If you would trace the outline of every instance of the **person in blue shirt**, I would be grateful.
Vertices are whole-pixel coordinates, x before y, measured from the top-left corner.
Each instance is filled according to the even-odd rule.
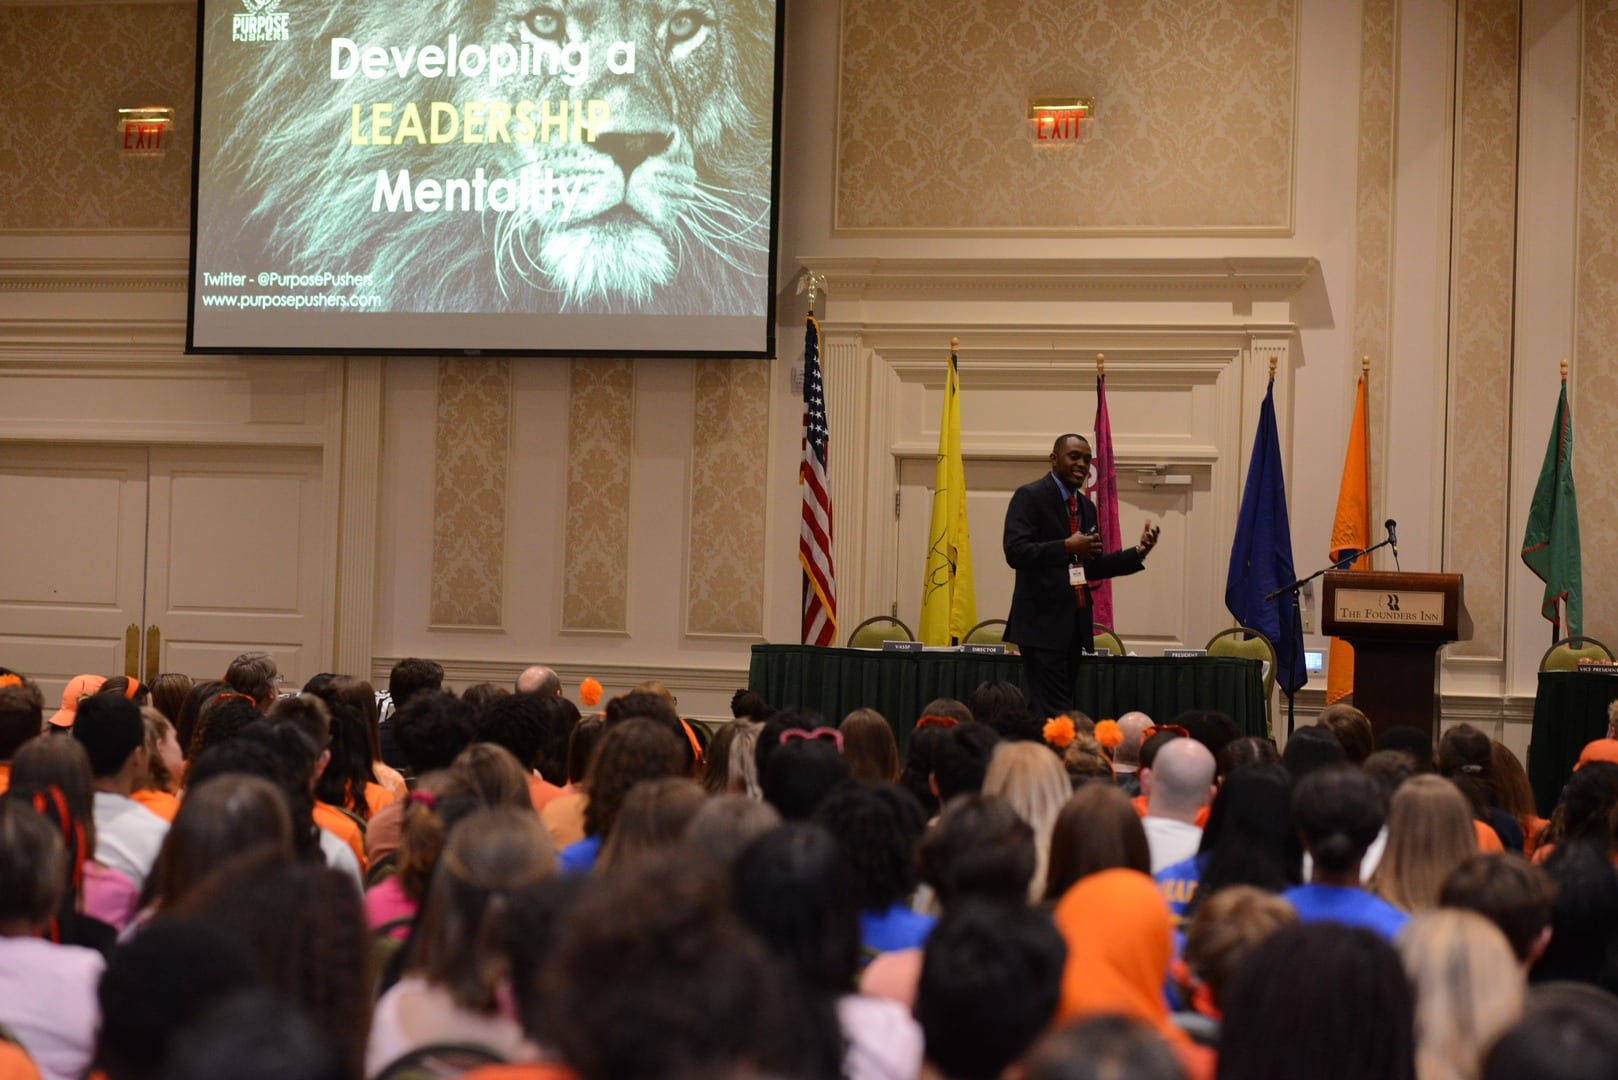
[[[1384,823],[1388,801],[1376,781],[1357,766],[1340,765],[1323,767],[1308,774],[1298,783],[1293,796],[1293,822],[1314,863],[1310,881],[1283,893],[1305,923],[1329,921],[1370,930],[1391,941],[1410,916],[1360,887],[1360,866],[1366,852]]]
[[[815,811],[813,821],[829,830],[846,852],[854,869],[862,944],[866,959],[880,953],[923,946],[937,919],[912,910],[907,903],[918,882],[914,851],[927,825],[921,807],[909,792],[894,784],[874,785],[849,782],[830,793]]]

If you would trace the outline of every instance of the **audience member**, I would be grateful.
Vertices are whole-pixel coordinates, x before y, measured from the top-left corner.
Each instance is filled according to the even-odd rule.
[[[1079,881],[1103,870],[1125,868],[1144,874],[1150,874],[1150,851],[1144,828],[1128,797],[1120,789],[1092,784],[1079,789],[1061,810],[1053,829],[1047,882],[1043,900],[1048,904],[1054,904]]]
[[[1301,883],[1299,843],[1291,819],[1291,782],[1286,770],[1278,764],[1258,764],[1236,769],[1218,790],[1195,856],[1162,868],[1153,875],[1173,914],[1182,920],[1198,907],[1201,899],[1229,886],[1245,885],[1276,893]]]
[[[1521,1080],[1524,1076],[1540,1080],[1587,1080],[1592,1077],[1618,1076],[1618,1003],[1611,995],[1581,986],[1535,987],[1528,995],[1523,1017],[1500,1037],[1486,1056],[1481,1075],[1482,1080]]]
[[[1187,1035],[1172,1023],[1163,993],[1173,951],[1170,913],[1149,876],[1131,869],[1103,870],[1079,880],[1056,905],[1053,921],[1068,946],[1058,1019],[1068,1021],[1103,1014],[1119,1014],[1151,1025],[1172,1044],[1188,1074],[1194,1078],[1213,1076],[1213,1055],[1207,1048],[1195,1046]]]
[[[838,726],[843,738],[843,755],[848,764],[850,774],[853,779],[869,783],[893,783],[899,781],[901,773],[896,741],[891,727],[883,716],[874,709],[858,709],[849,713]]]
[[[1028,884],[1028,901],[1035,902],[1044,896],[1052,834],[1057,817],[1072,795],[1072,785],[1059,757],[1043,744],[1020,741],[1003,743],[994,750],[982,786],[982,794],[1003,799],[1032,829],[1036,862],[1033,878]]]
[[[80,1080],[91,1063],[99,1015],[95,991],[105,965],[101,954],[91,949],[51,942],[39,936],[57,911],[65,887],[67,854],[60,838],[43,817],[16,798],[0,799],[0,1023],[15,1037],[48,1080]]]
[[[918,881],[913,853],[926,825],[920,805],[904,789],[892,784],[876,786],[850,783],[833,790],[820,805],[812,820],[828,829],[842,846],[854,869],[854,896],[858,907],[863,946],[869,955],[922,946],[936,919],[912,910],[907,903]]]
[[[510,752],[495,743],[475,743],[464,748],[451,765],[466,777],[482,804],[489,807],[506,806],[533,811],[530,783],[531,772],[524,769]]]
[[[275,660],[266,652],[248,652],[235,657],[228,666],[223,678],[232,690],[253,700],[261,713],[267,712],[279,694],[279,688],[282,682]]]
[[[707,797],[700,784],[685,777],[667,777],[640,782],[627,793],[609,836],[596,863],[599,872],[618,872],[626,865],[678,843]]]
[[[1372,726],[1365,713],[1354,706],[1343,702],[1337,702],[1326,707],[1317,718],[1317,724],[1332,732],[1338,739],[1350,764],[1361,766],[1376,748]]]
[[[255,959],[247,946],[229,932],[200,919],[169,916],[153,920],[113,952],[97,989],[101,1022],[96,1041],[95,1064],[107,1080],[156,1080],[169,1074],[170,1055],[178,1035],[223,998],[261,984]]]
[[[1250,736],[1237,739],[1227,745],[1217,758],[1217,775],[1222,780],[1244,766],[1262,764],[1280,764],[1281,756],[1274,742],[1268,738]]]
[[[980,792],[991,760],[1001,738],[993,729],[982,723],[972,722],[951,727],[935,749],[929,787],[940,806],[961,794]]]
[[[64,888],[52,934],[53,940],[109,952],[117,932],[127,925],[139,906],[139,889],[126,875],[94,859],[98,843],[94,819],[92,782],[88,757],[82,745],[72,737],[48,736],[31,739],[14,756],[10,797],[44,815],[59,832],[69,856],[65,868]]]
[[[1491,739],[1491,767],[1495,783],[1495,793],[1499,806],[1516,821],[1524,836],[1524,854],[1532,856],[1541,834],[1548,822],[1537,814],[1533,790],[1522,764],[1511,750],[1502,743]]]
[[[608,728],[597,750],[591,770],[589,798],[584,810],[584,838],[561,850],[559,859],[561,868],[569,872],[583,872],[592,869],[631,788],[642,781],[685,775],[687,758],[681,744],[667,726],[648,718],[634,718]]]
[[[1045,911],[1021,906],[986,905],[970,901],[947,910],[926,943],[914,1012],[924,1034],[927,1063],[944,1080],[996,1080],[1025,1055],[1034,1040],[1048,1027],[1061,997],[1067,947]]]
[[[1363,770],[1346,764],[1310,770],[1297,784],[1293,798],[1293,820],[1313,864],[1309,881],[1282,894],[1306,924],[1324,921],[1371,929],[1390,941],[1402,927],[1409,916],[1361,887],[1360,867],[1366,851],[1384,822],[1387,807],[1380,788]]]
[[[1433,909],[1415,916],[1400,934],[1397,945],[1415,995],[1416,1072],[1419,1080],[1478,1080],[1484,1054],[1499,1036],[1517,1020],[1522,1011],[1525,984],[1522,971],[1503,935],[1488,920],[1471,912]]]
[[[1318,725],[1300,727],[1289,735],[1282,756],[1283,763],[1292,776],[1294,785],[1298,784],[1305,776],[1316,769],[1346,762],[1347,755],[1336,735],[1328,728]]]
[[[545,719],[541,696],[520,693],[493,700],[481,712],[476,721],[475,742],[496,744],[509,751],[521,768],[529,789],[530,799],[536,811],[563,794],[562,788],[546,779],[537,770],[541,746],[544,741]]]
[[[1425,775],[1412,778],[1398,789],[1391,801],[1386,822],[1387,844],[1370,884],[1371,890],[1399,909],[1414,914],[1438,908],[1444,879],[1466,859],[1478,852],[1476,835],[1466,800],[1452,784],[1440,777]]]
[[[772,754],[759,778],[763,798],[774,807],[785,821],[807,821],[829,793],[850,779],[850,768],[839,749],[840,734],[831,728],[818,728],[812,734],[789,728],[781,733],[782,745]]]
[[[1142,787],[1147,799],[1147,811],[1143,823],[1150,849],[1154,873],[1196,855],[1202,838],[1202,830],[1195,822],[1209,804],[1214,790],[1215,758],[1205,746],[1193,739],[1174,739],[1159,750],[1151,767],[1142,770]]]
[[[719,865],[728,869],[743,850],[760,836],[781,824],[780,815],[768,803],[737,794],[711,795],[696,811],[687,825],[683,841],[688,848],[703,852],[712,857]]]
[[[461,820],[451,831],[429,887],[412,946],[409,972],[377,1000],[366,1055],[368,1076],[417,1046],[443,1042],[468,1042],[483,1045],[508,1056],[523,1048],[524,1036],[516,1020],[499,1007],[502,988],[510,978],[510,959],[501,942],[512,894],[555,873],[556,855],[533,813],[506,808],[478,811]]]
[[[738,858],[731,876],[736,913],[791,975],[800,1004],[800,1020],[790,1038],[792,1057],[801,1064],[801,1075],[843,1076],[853,1080],[879,1080],[883,1077],[917,1075],[923,1055],[922,1032],[906,1008],[891,1000],[849,992],[860,960],[861,934],[854,868],[840,843],[820,826],[789,823],[761,837]]]
[[[1154,725],[1149,715],[1140,711],[1127,711],[1116,720],[1122,739],[1111,751],[1116,784],[1131,798],[1141,794],[1138,774],[1140,767],[1140,752],[1145,730]]]
[[[344,1066],[339,1052],[303,1011],[279,995],[263,990],[247,990],[230,995],[197,1017],[177,1034],[163,1080],[212,1080],[225,1075],[234,1080],[353,1080],[356,1074]]]
[[[78,706],[81,701],[99,692],[106,680],[104,676],[89,674],[81,674],[70,679],[64,688],[61,699],[61,707],[47,719],[50,727],[66,730],[72,728],[75,724]]]
[[[1434,748],[1431,735],[1426,729],[1408,725],[1391,725],[1383,730],[1376,743],[1376,750],[1395,750],[1406,754],[1413,762],[1417,771],[1422,773],[1435,772]]]
[[[1278,929],[1298,923],[1297,914],[1290,904],[1271,892],[1240,883],[1207,894],[1188,923],[1184,946],[1184,966],[1190,980],[1188,1005],[1193,1013],[1216,1023],[1222,1019],[1224,999],[1232,979],[1250,953]]]
[[[236,856],[265,850],[281,861],[290,862],[294,857],[292,814],[282,788],[261,777],[236,774],[217,775],[191,787],[163,843],[145,899],[148,912],[170,911],[213,871]]]
[[[0,687],[0,795],[8,789],[12,759],[21,747],[44,731],[43,712],[43,696],[36,684],[13,675],[3,678],[16,681]]]
[[[430,771],[447,768],[470,742],[475,732],[475,717],[471,710],[451,694],[426,688],[411,690],[403,706],[397,707],[389,724],[385,725],[384,756],[386,761],[388,740],[392,738],[396,760],[387,763],[403,768],[410,776],[420,776]],[[378,811],[367,824],[365,839],[368,861],[381,859],[397,849],[403,806],[398,801]]]
[[[1524,846],[1523,831],[1517,820],[1499,806],[1493,769],[1493,743],[1484,732],[1464,723],[1446,730],[1438,743],[1438,772],[1453,782],[1467,798],[1477,821],[1480,846],[1484,850],[1497,850],[1489,844],[1486,829],[1492,828],[1504,850],[1522,853]]]
[[[1026,1061],[1023,1080],[1185,1080],[1185,1073],[1170,1046],[1152,1026],[1122,1015],[1101,1014],[1069,1025],[1050,1034],[1036,1044]]]
[[[1548,945],[1556,892],[1555,883],[1546,871],[1513,854],[1489,856],[1479,854],[1467,858],[1451,872],[1440,890],[1441,907],[1474,911],[1488,919],[1501,930],[1524,969],[1531,968]]]
[[[215,697],[222,693],[233,692],[222,680],[205,679],[195,681],[186,695],[175,721],[176,737],[182,753],[188,758],[192,755],[192,748],[203,708]]]
[[[1219,1080],[1285,1080],[1301,1076],[1317,1080],[1416,1080],[1413,994],[1396,951],[1380,935],[1363,929],[1307,922],[1283,928],[1268,936],[1237,969],[1226,994],[1219,1048]],[[1307,791],[1308,776],[1299,791]]]
[[[180,673],[164,673],[156,676],[149,685],[150,705],[157,709],[171,725],[177,725],[181,710],[194,685],[190,676]]]
[[[123,874],[139,889],[144,886],[168,829],[168,823],[133,800],[130,796],[147,771],[144,724],[139,708],[122,696],[97,694],[80,701],[72,733],[88,754],[94,790],[95,860]]]

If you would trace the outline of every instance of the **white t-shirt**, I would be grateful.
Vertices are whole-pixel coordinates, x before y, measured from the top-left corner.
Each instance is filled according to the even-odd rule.
[[[137,893],[141,891],[154,865],[169,828],[169,823],[129,797],[97,790],[94,794],[93,814],[96,831],[95,861],[122,873],[135,885]]]
[[[47,1080],[79,1080],[91,1063],[99,1021],[96,989],[105,964],[101,954],[91,949],[57,944],[34,937],[0,937],[0,1022],[12,1031]]]
[[[841,1029],[846,1041],[843,1076],[849,1080],[913,1080],[918,1074],[923,1062],[924,1038],[921,1028],[906,1007],[891,999],[850,993],[839,998],[836,1006]]]
[[[1142,821],[1150,852],[1152,874],[1156,873],[1164,868],[1186,860],[1197,854],[1203,831],[1196,825],[1169,818],[1147,815]]]

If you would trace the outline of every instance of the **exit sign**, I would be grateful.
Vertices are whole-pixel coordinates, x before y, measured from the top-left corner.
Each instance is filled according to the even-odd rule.
[[[1093,99],[1088,97],[1061,97],[1057,98],[1032,98],[1028,100],[1027,111],[1031,141],[1041,144],[1077,143],[1092,114]]]
[[[133,156],[155,156],[165,154],[173,137],[173,108],[144,107],[118,110],[119,116],[117,128],[118,148],[122,154]]]

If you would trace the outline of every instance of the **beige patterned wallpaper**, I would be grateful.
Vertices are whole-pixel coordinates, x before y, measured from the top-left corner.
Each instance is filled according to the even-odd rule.
[[[887,0],[843,0],[835,226],[843,230],[1160,232],[1237,231],[1291,232],[1297,0],[944,0],[900,4]],[[1036,145],[1027,134],[1026,98],[1062,94],[1094,95],[1094,119],[1077,146]]]
[[[1393,361],[1389,354],[1392,275],[1392,213],[1396,88],[1396,33],[1398,0],[1364,0],[1362,14],[1354,297],[1352,319],[1352,379],[1358,379],[1361,356],[1371,357],[1367,399],[1372,517],[1380,517],[1386,485],[1384,452],[1388,412],[1386,391]]]
[[[0,125],[0,229],[188,228],[194,86],[195,5],[79,5],[6,6],[0,10],[0,98],[6,117]],[[114,135],[118,107],[170,105],[178,117],[172,150],[160,158],[122,156]]]
[[[1608,0],[1592,0],[1584,6],[1577,269],[1576,344],[1570,385],[1575,436],[1575,479],[1579,505],[1583,558],[1583,631],[1612,645],[1618,636],[1618,563],[1612,558],[1613,537],[1618,536],[1618,478],[1601,449],[1618,429],[1618,273],[1613,270],[1618,264],[1618,5]],[[1537,419],[1548,433],[1549,416]],[[1543,435],[1530,445],[1541,447]],[[1555,377],[1547,363],[1546,377]]]
[[[634,368],[630,360],[590,359],[572,361],[570,372],[569,433],[565,527],[566,533],[562,624],[563,630],[627,632],[630,514],[630,469],[634,412]]]
[[[503,575],[505,556],[505,516],[511,404],[511,361],[504,359],[464,359],[441,359],[438,364],[430,608],[428,621],[440,626],[497,628],[503,623]]]
[[[766,480],[766,456],[758,451],[766,441],[769,419],[769,362],[762,361],[711,360],[694,363],[694,420],[686,622],[686,633],[763,637]]]
[[[1460,9],[1456,163],[1452,231],[1449,393],[1450,409],[1446,455],[1444,569],[1465,574],[1467,603],[1474,625],[1473,639],[1450,646],[1447,655],[1494,659],[1504,656],[1504,592],[1510,458],[1500,450],[1510,443],[1514,287],[1519,17],[1518,0],[1463,0]]]

